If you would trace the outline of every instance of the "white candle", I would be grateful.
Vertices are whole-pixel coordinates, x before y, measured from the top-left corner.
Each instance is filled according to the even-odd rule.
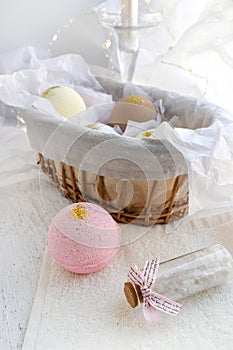
[[[121,23],[123,27],[136,27],[138,24],[138,6],[139,8],[138,0],[121,0]]]
[[[134,52],[138,51],[139,41],[137,30],[131,30],[138,25],[138,20],[139,4],[138,0],[121,0],[121,23],[122,29],[120,35],[120,46],[121,50]]]

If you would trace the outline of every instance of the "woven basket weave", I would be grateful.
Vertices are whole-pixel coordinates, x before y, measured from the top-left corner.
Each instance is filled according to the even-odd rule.
[[[188,207],[188,175],[186,174],[164,181],[128,180],[112,178],[89,173],[66,164],[65,163],[47,159],[41,154],[39,154],[39,161],[42,171],[50,177],[60,192],[66,197],[72,199],[73,202],[86,201],[92,202],[100,205],[106,209],[113,217],[117,221],[123,223],[133,223],[147,226],[157,224],[166,224],[171,221],[182,217],[187,213]]]

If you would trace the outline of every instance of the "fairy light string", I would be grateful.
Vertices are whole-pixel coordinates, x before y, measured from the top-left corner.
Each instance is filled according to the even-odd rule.
[[[193,71],[191,68],[185,68],[182,66],[181,65],[170,62],[164,61],[166,60],[161,59],[161,63],[167,65],[174,67],[187,73],[193,76],[194,77],[198,78],[203,80],[205,85],[204,89],[202,93],[202,97],[203,99],[206,95],[208,89],[209,83],[209,79],[206,77],[198,74],[194,72]]]
[[[195,72],[194,72],[192,68],[186,68],[183,66],[179,64],[177,64],[173,62],[169,62],[163,59],[166,55],[166,52],[160,59],[160,61],[161,63],[169,66],[174,67],[187,73],[195,77],[203,80],[205,85],[204,89],[202,93],[202,97],[203,99],[206,95],[208,89],[209,83],[209,79],[205,76],[199,74]],[[168,24],[167,17],[167,13],[166,8],[163,8],[162,10],[163,20],[167,31],[173,41],[172,45],[167,49],[170,51],[177,47],[176,46],[178,42],[177,38],[175,36],[170,29]]]
[[[69,29],[72,24],[78,19],[76,18],[71,18],[59,28],[57,30],[52,36],[48,44],[48,52],[50,57],[52,54],[52,48],[54,44],[54,43],[58,41],[61,35],[65,30]]]

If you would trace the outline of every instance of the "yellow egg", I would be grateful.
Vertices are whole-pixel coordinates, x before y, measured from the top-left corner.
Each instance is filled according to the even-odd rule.
[[[76,114],[86,109],[86,106],[84,101],[82,97],[73,89],[69,87],[65,86],[52,86],[41,94],[41,97],[48,99],[52,104],[57,112],[63,116],[68,119],[75,115]]]
[[[136,138],[142,139],[143,138],[154,138],[153,133],[154,133],[156,129],[151,129],[144,131],[137,135]]]

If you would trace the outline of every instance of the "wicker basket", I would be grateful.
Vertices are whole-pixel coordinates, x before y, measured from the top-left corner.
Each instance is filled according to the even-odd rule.
[[[60,192],[66,197],[72,199],[72,202],[87,201],[99,204],[107,210],[113,217],[117,221],[123,223],[133,223],[147,226],[157,224],[166,224],[171,221],[182,217],[187,213],[188,207],[188,175],[186,174],[164,181],[129,180],[129,181],[92,174],[68,165],[62,162],[47,159],[41,154],[39,154],[39,161],[42,171],[51,178]],[[129,182],[130,186],[132,191],[130,193]]]

